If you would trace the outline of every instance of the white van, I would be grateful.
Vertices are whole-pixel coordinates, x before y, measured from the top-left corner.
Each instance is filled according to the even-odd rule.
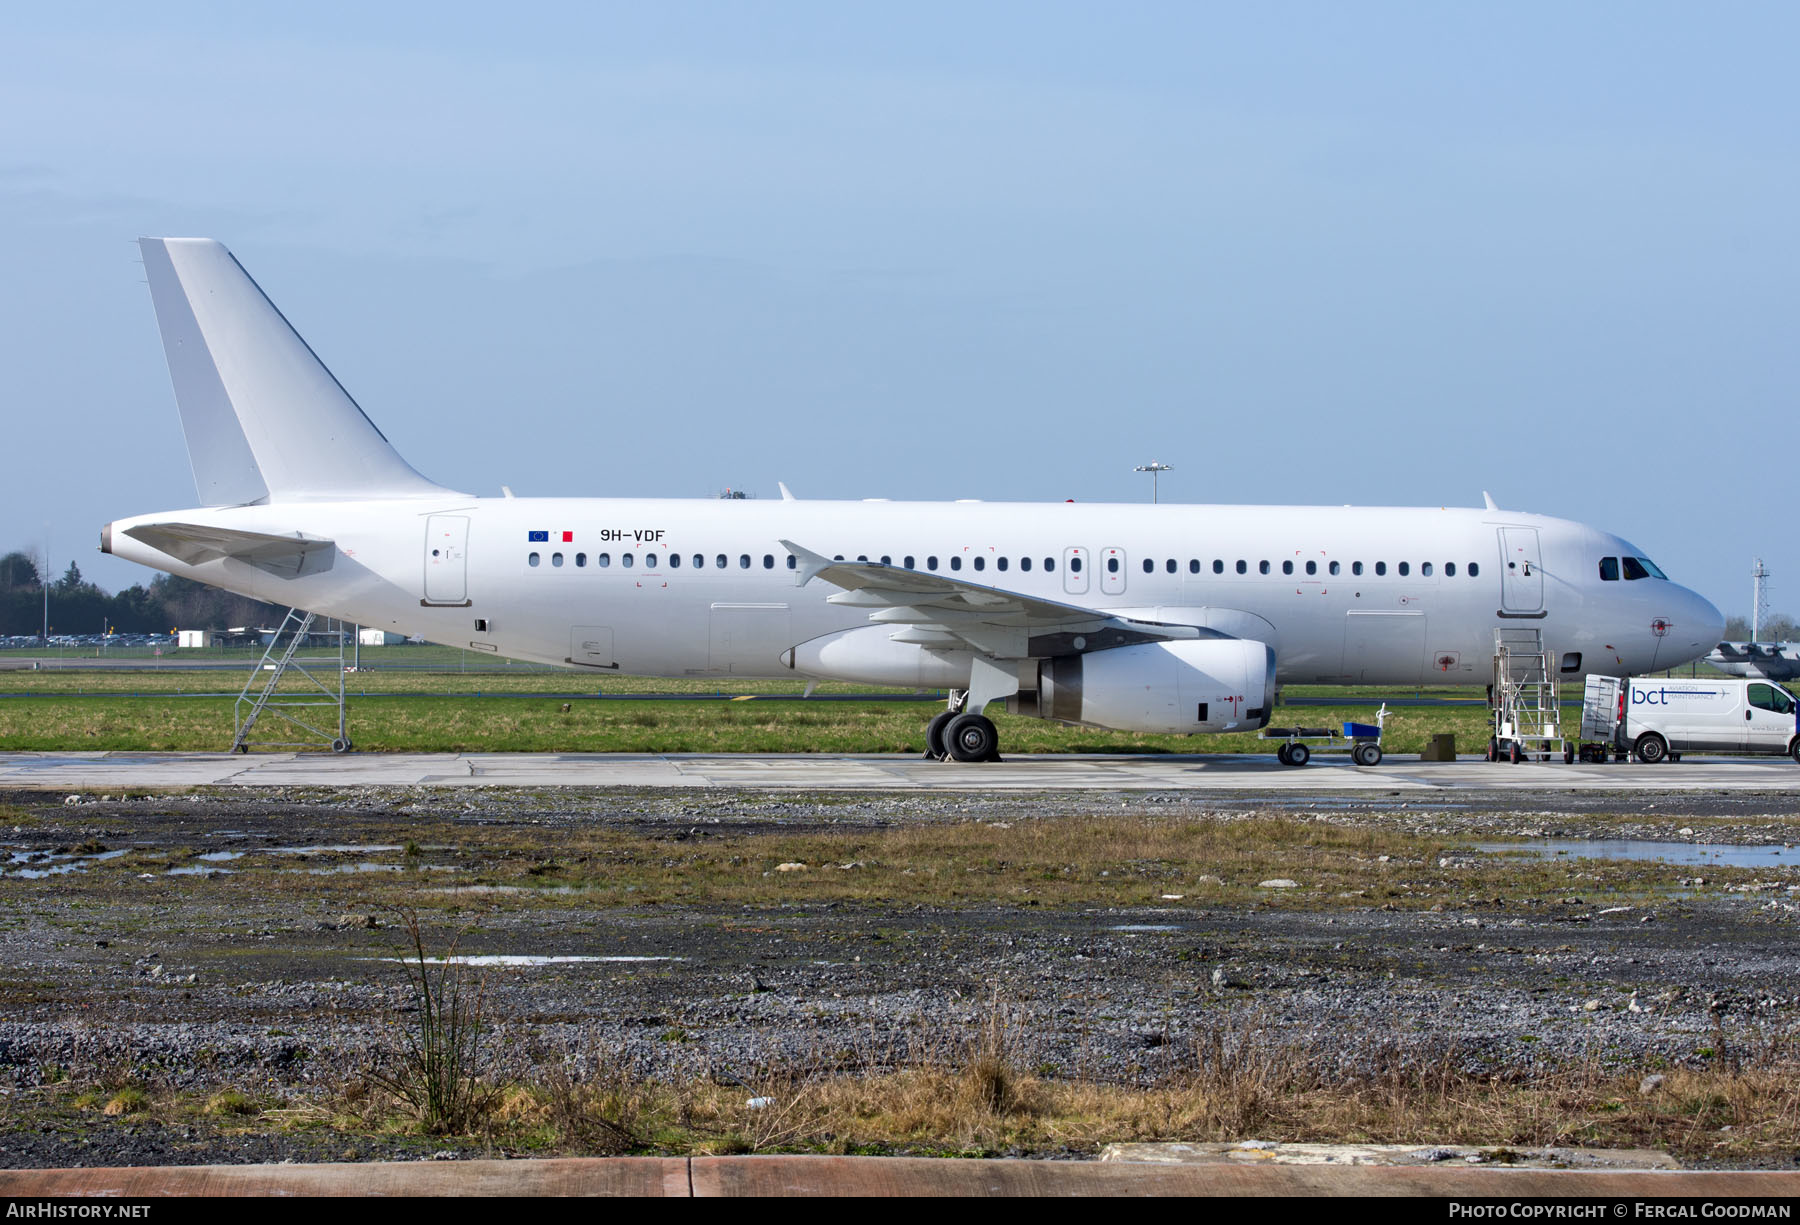
[[[1640,762],[1655,763],[1676,757],[1684,750],[1791,755],[1800,763],[1800,704],[1787,689],[1767,681],[1732,678],[1704,679],[1587,677],[1581,727],[1583,760],[1603,760],[1609,750],[1619,755],[1629,751]]]

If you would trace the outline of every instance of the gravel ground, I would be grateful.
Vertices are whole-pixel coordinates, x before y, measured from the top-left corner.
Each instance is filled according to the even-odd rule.
[[[1521,1070],[1593,1060],[1619,1066],[1702,1060],[1722,1036],[1743,1051],[1792,1036],[1800,1012],[1799,873],[1786,868],[1728,888],[1669,867],[1666,891],[1626,907],[1579,897],[1460,899],[1432,910],[1264,904],[1206,910],[1186,905],[1079,909],[987,904],[946,907],[852,903],[600,908],[551,893],[467,890],[457,900],[480,919],[463,938],[462,953],[592,959],[487,969],[490,1010],[503,1027],[505,1072],[621,1060],[648,1074],[711,1076],[752,1086],[772,1059],[874,1071],[953,1046],[1000,1011],[1022,1067],[1124,1082],[1155,1078],[1210,1042],[1292,1044],[1348,1070],[1404,1056],[1476,1070]],[[277,1092],[297,1102],[356,1078],[399,1041],[410,996],[395,957],[403,934],[367,903],[368,885],[394,879],[353,865],[385,859],[399,823],[454,824],[477,846],[484,831],[534,830],[553,849],[560,830],[596,823],[650,833],[845,830],[1087,811],[1283,815],[1455,840],[1589,836],[1785,846],[1800,840],[1800,801],[1789,795],[1636,798],[1622,817],[1617,796],[1458,794],[1456,806],[1387,800],[1207,798],[1204,810],[1180,795],[823,797],[362,789],[161,797],[12,795],[0,892],[0,1162],[32,1166],[429,1157],[433,1142],[297,1132],[239,1137],[209,1123],[169,1127],[51,1109],[49,1081],[132,1077],[159,1090]],[[291,870],[337,869],[328,890],[256,896],[213,879],[110,871],[93,847],[203,851],[310,846]],[[33,880],[22,874],[72,864],[83,869]],[[230,860],[192,860],[198,870],[229,870]],[[452,888],[467,872],[430,878]]]

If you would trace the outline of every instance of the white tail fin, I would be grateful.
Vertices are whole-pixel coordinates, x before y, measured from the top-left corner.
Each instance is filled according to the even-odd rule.
[[[223,245],[208,238],[143,238],[140,244],[201,503],[212,506],[258,503],[420,496],[445,492],[406,463]]]

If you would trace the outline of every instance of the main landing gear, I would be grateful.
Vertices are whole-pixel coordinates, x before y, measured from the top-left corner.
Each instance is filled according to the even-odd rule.
[[[997,730],[991,721],[979,713],[965,713],[966,692],[953,691],[949,708],[932,719],[926,730],[926,755],[927,760],[969,762],[1000,761]]]

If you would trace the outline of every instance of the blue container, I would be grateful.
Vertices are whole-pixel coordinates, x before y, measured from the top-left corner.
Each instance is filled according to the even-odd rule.
[[[1377,726],[1351,722],[1343,722],[1343,735],[1350,739],[1358,739],[1379,740],[1382,730]]]

